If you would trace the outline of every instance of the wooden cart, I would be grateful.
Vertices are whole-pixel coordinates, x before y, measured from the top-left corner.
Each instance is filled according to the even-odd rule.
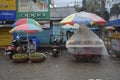
[[[107,49],[110,54],[111,52],[118,56],[120,56],[120,32],[116,32],[118,33],[111,33],[111,35],[107,37],[106,44]]]

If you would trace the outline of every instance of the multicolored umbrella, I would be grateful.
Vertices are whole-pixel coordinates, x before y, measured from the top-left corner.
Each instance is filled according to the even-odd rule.
[[[74,28],[75,29],[79,28],[80,25],[79,25],[75,23],[74,25],[66,24],[61,27],[66,29],[69,28],[67,29],[71,28]]]
[[[107,27],[105,27],[105,29],[110,30],[115,30],[115,28],[111,26]]]
[[[60,23],[63,24],[69,24],[73,25],[74,23],[81,24],[86,24],[86,25],[90,23],[94,23],[102,25],[105,25],[106,22],[107,21],[97,15],[93,13],[86,12],[82,11],[82,12],[72,14],[63,19]]]
[[[34,33],[43,31],[43,29],[38,26],[31,24],[22,24],[20,25],[19,25],[15,27],[8,32],[12,33],[15,32],[19,33],[23,33],[23,32],[27,33],[27,42],[28,40],[29,33]]]
[[[19,25],[13,28],[9,31],[9,33],[18,32],[23,32],[30,33],[34,33],[43,31],[43,29],[38,26],[31,24],[22,24],[20,25]]]
[[[37,26],[41,26],[37,21],[31,18],[22,18],[18,20],[11,26],[13,27],[23,24],[33,24]]]

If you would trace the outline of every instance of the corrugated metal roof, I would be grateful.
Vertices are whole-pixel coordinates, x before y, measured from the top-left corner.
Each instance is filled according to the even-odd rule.
[[[50,19],[53,20],[59,20],[64,18],[73,13],[77,13],[76,12],[74,7],[57,7],[55,8],[51,8],[50,11]]]

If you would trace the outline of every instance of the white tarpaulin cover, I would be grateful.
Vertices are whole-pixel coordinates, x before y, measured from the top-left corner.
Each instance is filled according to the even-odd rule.
[[[66,43],[66,46],[69,52],[73,54],[93,54],[104,55],[108,55],[108,53],[103,41],[104,40],[102,40],[93,32],[86,26],[83,24],[78,28],[78,29]]]

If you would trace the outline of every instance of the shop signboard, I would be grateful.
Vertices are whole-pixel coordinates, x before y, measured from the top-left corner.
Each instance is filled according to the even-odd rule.
[[[39,25],[43,25],[40,27],[45,28],[50,28],[50,21],[37,21],[41,24]]]
[[[17,15],[17,19],[25,17],[34,18],[34,19],[39,21],[40,20],[49,20],[50,16],[50,5],[49,7],[50,0],[17,0],[17,6],[18,10],[17,8],[18,12]]]
[[[0,0],[0,10],[16,10],[16,0]]]
[[[15,20],[16,18],[16,11],[14,10],[0,10],[0,20]]]
[[[112,49],[115,51],[120,52],[120,40],[116,39],[112,39],[111,41],[112,45]]]
[[[0,0],[0,20],[15,20],[16,18],[16,0]]]

